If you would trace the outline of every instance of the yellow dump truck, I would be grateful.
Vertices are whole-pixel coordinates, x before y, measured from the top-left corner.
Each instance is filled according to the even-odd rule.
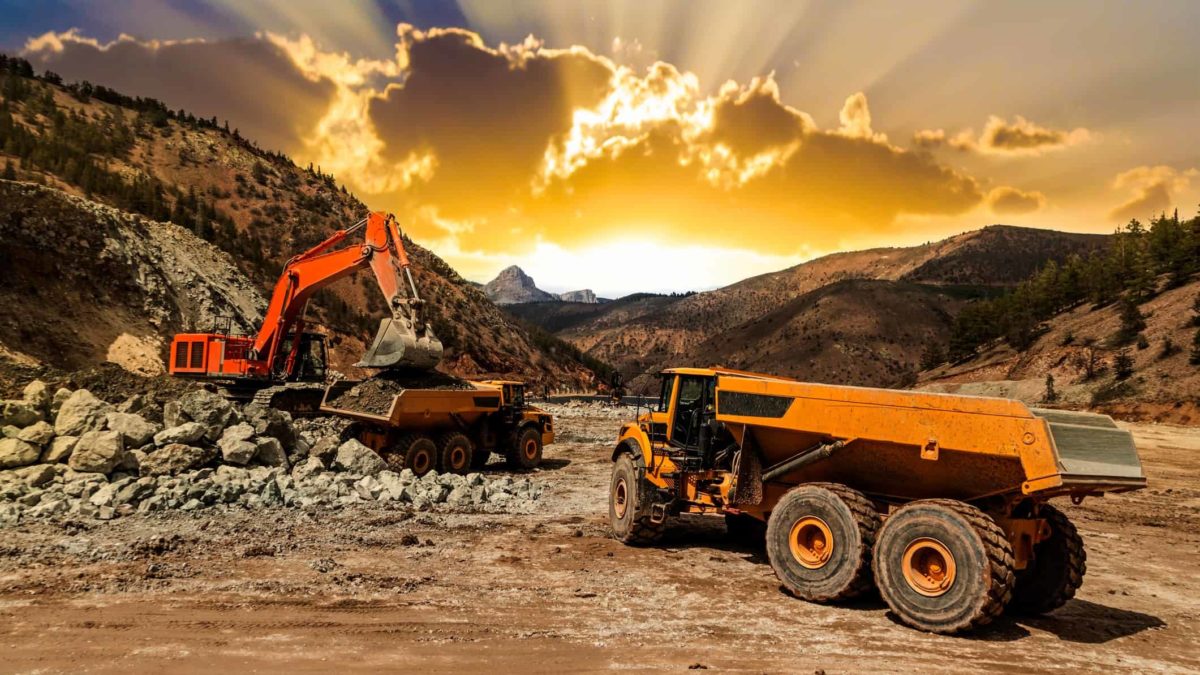
[[[496,380],[462,382],[460,388],[405,388],[381,398],[379,389],[360,394],[364,381],[343,380],[327,387],[320,406],[323,413],[355,420],[342,437],[356,438],[378,453],[397,470],[406,468],[421,476],[433,470],[460,474],[485,466],[492,452],[500,452],[512,470],[531,470],[540,464],[544,445],[554,442],[553,420],[549,413],[526,403],[524,382]]]
[[[660,398],[651,411],[622,426],[614,452],[608,514],[614,536],[629,544],[651,544],[661,536],[670,516],[684,513],[723,516],[732,535],[764,537],[769,560],[781,583],[793,596],[826,603],[856,597],[876,587],[895,614],[908,625],[931,632],[954,633],[986,624],[1006,609],[1029,613],[1049,612],[1072,598],[1086,571],[1083,542],[1072,523],[1047,500],[1062,496],[1079,503],[1084,497],[1141,489],[1146,483],[1131,435],[1102,415],[1031,408],[1012,400],[805,383],[767,375],[716,368],[676,368],[661,372]]]

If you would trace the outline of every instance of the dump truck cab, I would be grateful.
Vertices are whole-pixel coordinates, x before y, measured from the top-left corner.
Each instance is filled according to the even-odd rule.
[[[723,515],[730,529],[765,534],[773,566],[786,587],[801,598],[830,600],[864,592],[875,565],[883,596],[909,624],[942,633],[984,624],[1009,601],[1003,596],[955,618],[930,619],[921,612],[942,603],[957,577],[963,604],[972,604],[991,583],[1007,584],[1015,605],[1030,608],[1054,608],[1071,596],[1082,577],[1082,541],[1065,516],[1047,501],[1064,496],[1073,500],[1138,489],[1146,484],[1131,436],[1105,415],[1033,408],[1013,400],[819,384],[723,368],[674,368],[662,371],[659,400],[651,409],[621,428],[613,455],[614,471],[610,492],[610,520],[617,537],[629,543],[648,543],[660,536],[668,518],[681,513]],[[1027,579],[1024,586],[975,574],[968,582],[965,563],[999,556],[999,575]],[[805,582],[827,575],[832,560],[843,567],[844,584]]]

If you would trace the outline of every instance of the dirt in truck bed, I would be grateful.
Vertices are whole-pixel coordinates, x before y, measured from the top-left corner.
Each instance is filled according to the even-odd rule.
[[[468,381],[437,371],[419,371],[395,370],[382,372],[359,383],[341,394],[330,402],[333,407],[379,415],[387,415],[391,409],[392,402],[399,393],[407,389],[460,390],[468,390],[474,388]]]
[[[797,673],[898,672],[1200,672],[1197,557],[1200,553],[1200,429],[1159,425],[1123,425],[1134,433],[1150,483],[1146,490],[1073,504],[1056,500],[1078,526],[1088,548],[1087,577],[1076,598],[1044,618],[1005,616],[978,634],[950,637],[921,633],[896,622],[878,596],[831,607],[806,603],[785,595],[761,550],[729,542],[720,519],[690,518],[673,524],[664,542],[652,547],[626,547],[608,536],[607,499],[613,441],[622,417],[592,407],[551,405],[561,441],[546,447],[543,467],[527,476],[547,487],[534,514],[414,512],[389,504],[365,503],[342,509],[166,512],[105,522],[34,522],[0,532],[0,672],[249,671],[596,672],[688,671]],[[484,472],[493,478],[507,475],[498,458]]]

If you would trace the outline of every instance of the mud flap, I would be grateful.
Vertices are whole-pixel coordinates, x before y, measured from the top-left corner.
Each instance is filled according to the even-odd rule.
[[[420,337],[407,319],[395,317],[381,320],[379,329],[373,342],[361,360],[354,366],[370,368],[406,368],[427,370],[434,367],[440,362],[443,350],[441,342],[427,330]]]

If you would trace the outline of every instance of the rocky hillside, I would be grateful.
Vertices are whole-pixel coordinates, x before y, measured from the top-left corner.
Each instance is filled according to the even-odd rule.
[[[1120,306],[1083,304],[1046,322],[1041,333],[1025,351],[1018,351],[1004,341],[998,341],[965,362],[944,365],[921,374],[919,387],[931,390],[1018,398],[1030,403],[1076,407],[1091,406],[1126,417],[1189,424],[1200,423],[1200,365],[1190,363],[1193,340],[1200,324],[1200,315],[1194,311],[1200,291],[1200,280],[1166,290],[1140,307],[1146,325],[1140,334],[1146,339],[1124,346],[1113,340],[1121,328]],[[1118,379],[1118,357],[1123,354],[1129,357],[1129,378]],[[1047,400],[1047,374],[1053,378],[1054,400]]]
[[[268,294],[285,260],[365,216],[368,207],[319,170],[299,168],[282,155],[264,152],[236,133],[147,99],[132,99],[99,87],[88,89],[24,77],[0,72],[0,164],[6,178],[45,185],[159,221],[172,221],[231,255],[234,263],[261,292]],[[508,375],[551,385],[584,386],[593,379],[592,370],[543,336],[536,340],[434,254],[407,241],[421,293],[427,299],[435,331],[447,348],[443,368],[462,376]],[[371,275],[362,274],[334,285],[318,296],[308,314],[330,332],[334,366],[345,371],[361,354],[387,309]],[[60,334],[62,324],[25,321],[19,333],[4,329],[0,341],[10,352],[24,352],[25,334]],[[83,286],[103,286],[106,268],[70,249],[67,263],[78,266],[73,278]],[[68,342],[58,352],[47,345],[41,352],[55,367],[75,364]],[[129,334],[146,335],[145,320],[130,325]],[[13,258],[19,252],[0,241],[0,255]],[[120,329],[124,314],[110,320],[111,332]],[[161,339],[176,327],[163,324],[156,333]],[[91,358],[107,351],[95,345]]]
[[[591,355],[619,367],[628,378],[672,364],[722,363],[732,367],[759,364],[769,370],[834,382],[886,385],[911,380],[913,368],[928,344],[913,337],[920,334],[944,346],[954,316],[963,299],[1018,282],[1051,259],[1058,260],[1102,246],[1107,237],[998,225],[909,248],[885,248],[834,254],[776,272],[753,277],[720,289],[684,296],[633,296],[590,308],[540,304],[507,310],[544,327]],[[886,356],[868,359],[849,370],[807,363],[814,359],[807,350],[781,349],[774,360],[754,358],[749,341],[743,347],[732,340],[761,337],[765,320],[786,327],[795,340],[807,322],[806,340],[819,340],[839,354],[858,353],[863,345],[892,344]],[[821,313],[834,302],[843,303],[847,312],[869,312],[886,307],[888,295],[894,301],[919,299],[919,328],[896,333],[897,326],[885,320],[870,326],[864,335],[842,329],[869,320],[869,315],[836,317],[831,328],[822,332],[810,313]],[[884,284],[845,284],[805,300],[807,294],[850,280],[875,280]],[[785,345],[783,331],[770,338]],[[917,289],[918,285],[933,286],[926,293]]]
[[[245,332],[257,325],[267,305],[261,293],[235,266],[229,255],[174,224],[159,223],[41,186],[0,180],[0,334],[7,348],[66,369],[78,369],[109,360],[141,374],[155,374],[163,372],[164,337],[188,327],[213,327],[219,318],[231,317],[234,330]]]

